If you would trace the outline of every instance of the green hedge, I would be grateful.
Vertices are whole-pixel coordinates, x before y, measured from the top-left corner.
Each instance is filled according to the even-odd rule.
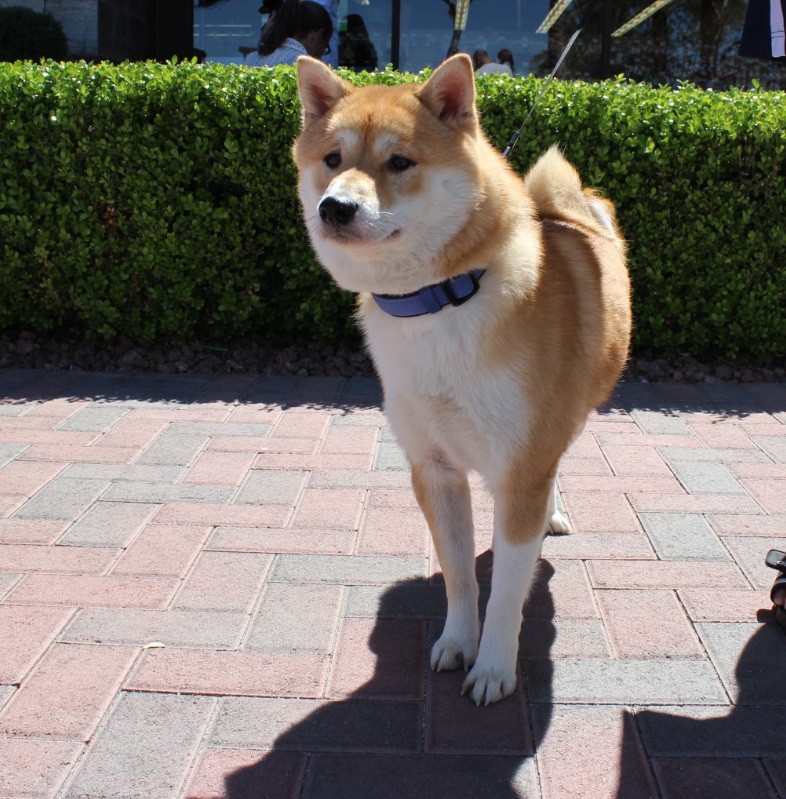
[[[294,70],[187,64],[17,64],[0,65],[0,329],[23,328],[111,339],[121,334],[140,342],[202,340],[225,341],[252,333],[278,337],[298,335],[332,343],[355,335],[351,296],[337,290],[314,261],[300,217],[289,147],[300,124]],[[513,164],[523,172],[551,143],[559,142],[587,180],[616,202],[629,243],[636,318],[635,346],[668,356],[683,350],[702,357],[748,355],[763,363],[782,356],[786,347],[786,103],[783,93],[656,89],[620,80],[595,84],[554,82],[538,106],[513,153]],[[481,113],[492,140],[502,148],[542,87],[540,79],[490,76],[478,80]],[[394,83],[416,78],[391,72],[351,80]]]

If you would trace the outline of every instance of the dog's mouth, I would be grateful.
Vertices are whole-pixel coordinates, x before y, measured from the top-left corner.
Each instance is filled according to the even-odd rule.
[[[365,232],[326,224],[321,225],[321,233],[324,238],[335,243],[347,246],[375,246],[388,243],[398,238],[401,234],[401,229],[395,229],[391,232],[381,236],[373,233]]]

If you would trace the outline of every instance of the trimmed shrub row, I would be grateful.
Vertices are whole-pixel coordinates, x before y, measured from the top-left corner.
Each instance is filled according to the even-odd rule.
[[[213,65],[144,63],[115,65],[0,63],[0,330],[18,327],[111,339],[123,334],[139,342],[202,340],[225,341],[253,333],[279,338],[295,335],[332,343],[356,336],[352,297],[337,289],[316,263],[300,218],[290,146],[300,124],[294,69],[269,70]],[[786,351],[786,102],[783,93],[731,91],[717,94],[690,87],[656,89],[619,80],[593,84],[555,81],[537,107],[512,155],[512,165],[523,172],[551,143],[558,142],[586,180],[615,202],[628,239],[636,319],[635,346],[669,356],[684,350],[703,357],[746,355],[765,363]],[[543,86],[539,79],[484,76],[477,81],[484,128],[502,149]],[[346,76],[355,83],[412,81],[416,76],[387,73]]]

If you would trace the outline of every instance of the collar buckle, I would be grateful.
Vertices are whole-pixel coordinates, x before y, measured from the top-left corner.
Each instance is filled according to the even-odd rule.
[[[459,297],[454,292],[452,283],[453,278],[448,279],[439,284],[453,307],[457,307],[463,304],[476,294],[480,287],[479,276],[475,273],[479,270],[474,270],[466,274],[472,282],[472,287],[471,291],[463,296]]]

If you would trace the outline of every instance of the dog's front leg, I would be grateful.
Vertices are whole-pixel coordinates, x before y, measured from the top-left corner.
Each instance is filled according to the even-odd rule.
[[[478,650],[479,627],[478,610],[478,587],[475,573],[474,540],[470,492],[466,474],[452,467],[440,456],[412,464],[412,478],[415,494],[428,523],[445,580],[448,603],[447,617],[442,635],[434,644],[431,654],[431,667],[438,671],[455,669],[463,664],[466,671],[474,663]]]
[[[516,667],[523,606],[529,592],[541,548],[552,489],[553,477],[536,482],[529,480],[523,486],[509,476],[501,490],[494,492],[495,503],[493,544],[494,552],[491,595],[488,603],[478,657],[463,686],[462,693],[471,692],[472,699],[479,705],[497,701],[512,693],[516,685]]]

